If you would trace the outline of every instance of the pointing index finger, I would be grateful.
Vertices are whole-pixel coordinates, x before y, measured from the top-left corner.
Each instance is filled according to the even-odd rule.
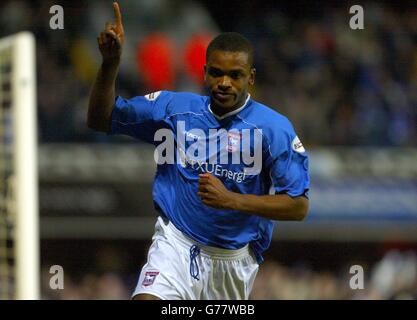
[[[117,2],[114,2],[113,5],[114,12],[115,18],[115,22],[116,26],[121,26],[122,24],[122,20],[121,15],[120,8]]]

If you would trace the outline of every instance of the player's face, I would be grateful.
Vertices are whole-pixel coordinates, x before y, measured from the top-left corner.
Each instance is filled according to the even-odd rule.
[[[245,52],[234,52],[215,50],[209,56],[204,68],[205,74],[205,81],[210,93],[211,100],[211,104],[228,112],[241,107],[244,103],[247,97],[249,86],[254,84],[255,74],[255,69],[250,66],[248,59],[248,54]]]

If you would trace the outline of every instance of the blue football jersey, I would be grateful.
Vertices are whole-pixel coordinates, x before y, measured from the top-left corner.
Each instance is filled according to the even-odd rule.
[[[155,145],[159,153],[157,169],[153,187],[153,198],[156,209],[186,235],[204,245],[230,249],[238,249],[249,243],[259,262],[263,262],[262,253],[269,247],[275,222],[258,216],[232,210],[215,209],[204,205],[197,193],[199,174],[208,172],[220,179],[228,190],[243,194],[265,195],[270,194],[287,194],[292,197],[307,195],[309,187],[308,162],[307,154],[288,119],[270,108],[251,99],[249,95],[245,103],[241,108],[219,117],[210,110],[210,97],[189,93],[159,91],[148,95],[125,99],[119,96],[116,98],[111,121],[111,134],[124,134]]]

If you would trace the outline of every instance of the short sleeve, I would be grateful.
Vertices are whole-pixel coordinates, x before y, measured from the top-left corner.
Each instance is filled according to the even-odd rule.
[[[166,91],[159,91],[143,96],[138,96],[130,99],[126,99],[119,96],[116,97],[114,106],[111,117],[111,127],[110,134],[124,134],[150,143],[154,142],[154,135],[157,130],[166,126],[166,120],[168,116],[170,102],[174,93]]]
[[[269,138],[266,157],[270,170],[270,175],[272,182],[270,194],[287,194],[292,197],[301,196],[301,195],[308,196],[309,185],[310,183],[308,169],[308,156],[300,140],[295,133],[293,128],[289,121],[283,128],[275,129]]]

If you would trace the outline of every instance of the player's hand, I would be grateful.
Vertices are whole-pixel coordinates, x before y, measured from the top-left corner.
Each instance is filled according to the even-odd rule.
[[[104,61],[110,61],[116,59],[120,59],[122,51],[124,40],[124,32],[121,15],[120,8],[117,2],[113,2],[113,6],[115,18],[115,23],[108,22],[106,23],[104,31],[102,31],[97,39],[100,51],[102,55]]]
[[[218,178],[208,173],[204,173],[199,175],[199,189],[198,194],[205,205],[215,208],[220,209],[232,209],[233,205],[233,192],[229,191]]]

